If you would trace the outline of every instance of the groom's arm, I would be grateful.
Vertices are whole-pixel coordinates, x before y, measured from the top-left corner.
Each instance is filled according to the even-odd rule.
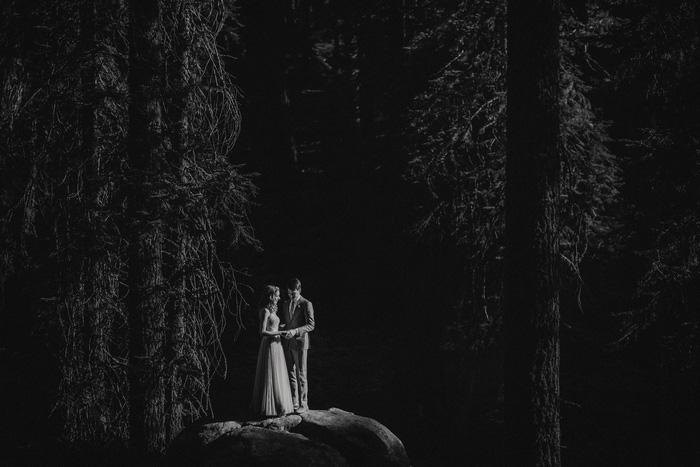
[[[305,311],[306,325],[293,329],[294,336],[302,336],[309,332],[313,331],[315,327],[314,312],[312,303],[308,300],[305,305],[307,305]]]

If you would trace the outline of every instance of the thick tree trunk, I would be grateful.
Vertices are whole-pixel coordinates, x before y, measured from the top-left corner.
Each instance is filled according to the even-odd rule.
[[[559,252],[558,233],[559,163],[558,139],[559,131],[558,96],[559,88],[559,0],[538,0],[527,2],[510,0],[508,4],[507,25],[508,68],[507,79],[508,105],[507,109],[506,264],[504,283],[505,306],[504,327],[506,350],[504,366],[506,437],[509,466],[560,466],[559,372],[559,280],[557,264]]]
[[[99,410],[99,416],[90,417],[89,422],[95,424],[96,436],[109,432],[114,421],[109,418],[113,415],[110,409],[109,394],[115,394],[107,386],[107,371],[110,353],[108,345],[112,319],[111,314],[114,309],[112,305],[116,299],[116,282],[112,254],[100,240],[101,236],[99,230],[101,226],[100,211],[104,209],[106,188],[102,180],[102,156],[98,147],[98,142],[101,138],[96,119],[96,113],[101,105],[98,86],[100,68],[96,54],[97,45],[95,36],[97,19],[95,0],[84,0],[80,10],[80,26],[81,44],[83,51],[89,58],[84,65],[81,77],[84,105],[81,118],[83,154],[86,162],[84,183],[86,200],[85,220],[89,237],[84,245],[83,264],[87,299],[81,308],[85,315],[84,342],[85,346],[83,367],[89,376],[97,402],[92,404],[92,410]]]
[[[186,332],[186,311],[187,278],[185,270],[189,245],[189,236],[184,219],[184,213],[175,216],[175,227],[169,230],[168,248],[170,249],[168,265],[170,280],[171,297],[166,308],[166,348],[165,353],[167,368],[166,409],[166,436],[168,443],[182,430],[184,413],[183,396],[183,372]],[[185,183],[189,181],[184,171],[185,159],[189,144],[189,121],[187,111],[187,106],[190,99],[191,80],[189,71],[192,37],[190,12],[181,1],[170,3],[167,14],[169,33],[174,40],[168,55],[168,87],[173,91],[173,99],[169,102],[168,113],[172,152],[169,158],[172,165],[176,167],[178,180]]]
[[[183,377],[184,354],[186,334],[186,277],[183,271],[186,266],[186,257],[188,245],[185,232],[181,232],[171,245],[175,248],[173,261],[174,271],[176,277],[172,285],[173,291],[173,296],[167,308],[166,358],[168,367],[168,382],[166,392],[166,437],[168,443],[177,436],[184,426],[183,421],[184,412]]]
[[[129,53],[129,75],[128,80],[130,96],[129,114],[128,155],[131,174],[128,192],[127,218],[129,222],[128,281],[129,288],[128,308],[130,334],[129,350],[130,438],[133,446],[141,452],[160,452],[166,445],[165,416],[164,360],[165,320],[162,268],[163,229],[156,182],[162,159],[162,116],[160,91],[162,87],[162,43],[160,19],[160,8],[158,0],[130,0]]]

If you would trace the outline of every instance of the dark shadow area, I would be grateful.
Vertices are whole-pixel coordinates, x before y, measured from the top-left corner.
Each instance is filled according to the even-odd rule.
[[[421,176],[410,173],[412,163],[436,146],[458,145],[471,136],[478,142],[503,121],[496,104],[480,122],[459,126],[471,98],[489,92],[502,99],[499,32],[500,2],[372,2],[312,1],[307,24],[295,17],[289,2],[244,0],[227,21],[221,40],[235,84],[241,87],[242,131],[229,160],[253,176],[257,191],[248,219],[262,250],[231,245],[225,229],[218,240],[220,258],[233,264],[243,301],[239,317],[228,315],[223,340],[226,377],[214,376],[209,391],[216,420],[247,420],[259,345],[257,300],[263,285],[284,287],[292,276],[301,279],[303,296],[313,302],[316,318],[309,354],[309,402],[312,409],[338,408],[378,420],[402,440],[414,467],[501,466],[504,447],[501,312],[501,225],[487,225],[488,241],[468,230],[501,208],[502,163],[473,185],[468,175],[483,168],[464,161],[501,157],[502,132],[485,146],[458,146],[455,161],[428,158]],[[698,220],[700,173],[698,158],[698,95],[697,24],[677,29],[694,41],[665,44],[674,54],[650,46],[665,28],[646,30],[656,17],[681,25],[699,9],[687,2],[614,2],[566,2],[566,40],[580,93],[584,131],[602,131],[600,146],[613,162],[572,189],[570,200],[596,195],[615,177],[614,203],[586,218],[585,248],[577,273],[564,277],[561,294],[561,400],[562,464],[568,467],[663,466],[693,467],[700,464],[700,397],[698,373]],[[0,312],[0,462],[3,467],[112,465],[153,466],[161,460],[140,458],[124,446],[70,445],[61,439],[62,427],[54,408],[61,379],[53,297],[35,297],[36,287],[57,271],[28,270],[4,282]],[[484,217],[464,217],[457,229],[451,223],[450,202],[463,214],[491,195]],[[416,234],[416,225],[437,205],[444,215],[428,233]],[[573,10],[593,23],[589,29],[572,25]],[[452,102],[464,102],[464,112],[439,113]],[[478,76],[477,58],[494,65]],[[440,117],[424,125],[421,119],[432,112]],[[473,258],[493,258],[486,267]],[[633,327],[629,341],[620,338]]]

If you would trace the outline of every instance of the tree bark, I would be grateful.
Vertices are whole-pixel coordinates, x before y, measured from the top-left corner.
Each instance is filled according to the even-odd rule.
[[[166,308],[166,342],[165,355],[167,367],[166,409],[166,438],[169,443],[183,428],[184,407],[183,402],[183,371],[186,331],[186,301],[187,287],[185,270],[190,239],[184,219],[184,213],[176,214],[174,228],[169,230],[169,238],[167,244],[170,251],[168,264],[171,296]],[[168,28],[174,41],[168,53],[168,88],[172,91],[173,98],[168,104],[169,133],[172,143],[170,162],[176,169],[178,181],[187,183],[184,167],[186,155],[189,147],[189,121],[187,111],[191,82],[189,70],[192,37],[190,12],[182,0],[170,3],[167,15],[169,21]]]
[[[85,161],[84,180],[86,203],[85,221],[89,237],[84,244],[83,269],[87,299],[81,307],[85,317],[85,346],[83,367],[89,375],[94,394],[98,399],[91,410],[99,410],[99,416],[90,417],[89,422],[95,424],[96,435],[101,436],[109,432],[112,425],[109,396],[115,392],[107,389],[107,369],[110,352],[108,343],[112,319],[111,314],[117,293],[113,254],[100,239],[101,218],[100,211],[104,209],[106,188],[102,180],[102,157],[97,143],[101,139],[95,114],[104,102],[100,102],[98,85],[100,70],[99,59],[96,55],[97,44],[95,35],[97,18],[95,0],[84,0],[80,10],[80,35],[83,52],[88,58],[84,65],[81,76],[83,96],[82,126],[82,149]]]
[[[558,231],[559,168],[560,164],[558,147],[559,127],[558,97],[559,87],[559,0],[537,0],[528,2],[509,0],[507,18],[507,90],[508,102],[507,113],[506,224],[505,232],[506,258],[504,284],[504,331],[506,342],[504,369],[506,440],[509,466],[560,466],[559,374],[559,277],[557,264],[559,252]]]
[[[162,103],[159,93],[162,86],[162,41],[160,5],[158,0],[130,0],[129,5],[130,17],[129,40],[129,69],[128,82],[130,96],[128,138],[128,156],[130,172],[127,214],[129,225],[128,267],[129,347],[130,437],[132,445],[141,452],[152,453],[163,451],[166,443],[165,420],[164,357],[163,353],[165,322],[162,264],[163,233],[161,216],[163,207],[159,205],[157,181],[162,159]]]

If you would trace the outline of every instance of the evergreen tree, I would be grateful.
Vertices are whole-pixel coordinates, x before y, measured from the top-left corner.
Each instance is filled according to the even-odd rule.
[[[237,91],[226,74],[216,37],[228,13],[223,2],[138,2],[126,5],[117,0],[100,4],[89,0],[55,9],[52,2],[3,2],[8,28],[2,31],[8,59],[0,62],[4,89],[0,131],[2,135],[2,233],[2,282],[27,280],[27,297],[39,297],[25,303],[47,333],[57,358],[61,377],[56,404],[66,440],[102,445],[129,441],[143,452],[158,452],[179,432],[185,420],[212,413],[208,387],[213,376],[224,371],[221,337],[230,309],[229,297],[238,293],[233,267],[219,261],[221,234],[232,248],[255,243],[246,215],[255,189],[250,179],[227,159],[240,130]]]
[[[161,6],[158,0],[129,2],[129,73],[128,80],[130,99],[129,111],[128,158],[130,176],[127,182],[127,205],[126,220],[129,237],[128,264],[129,370],[130,440],[137,450],[152,453],[162,451],[166,447],[165,414],[165,372],[164,368],[165,294],[163,274],[163,244],[165,207],[162,203],[163,193],[158,183],[159,175],[166,167],[163,155],[163,102],[161,92],[163,85],[163,34],[161,20]]]
[[[559,333],[559,272],[560,124],[559,100],[560,82],[559,0],[548,0],[528,3],[508,1],[507,131],[504,300],[504,414],[506,425],[505,441],[508,451],[508,464],[527,466],[561,466],[560,442]]]

